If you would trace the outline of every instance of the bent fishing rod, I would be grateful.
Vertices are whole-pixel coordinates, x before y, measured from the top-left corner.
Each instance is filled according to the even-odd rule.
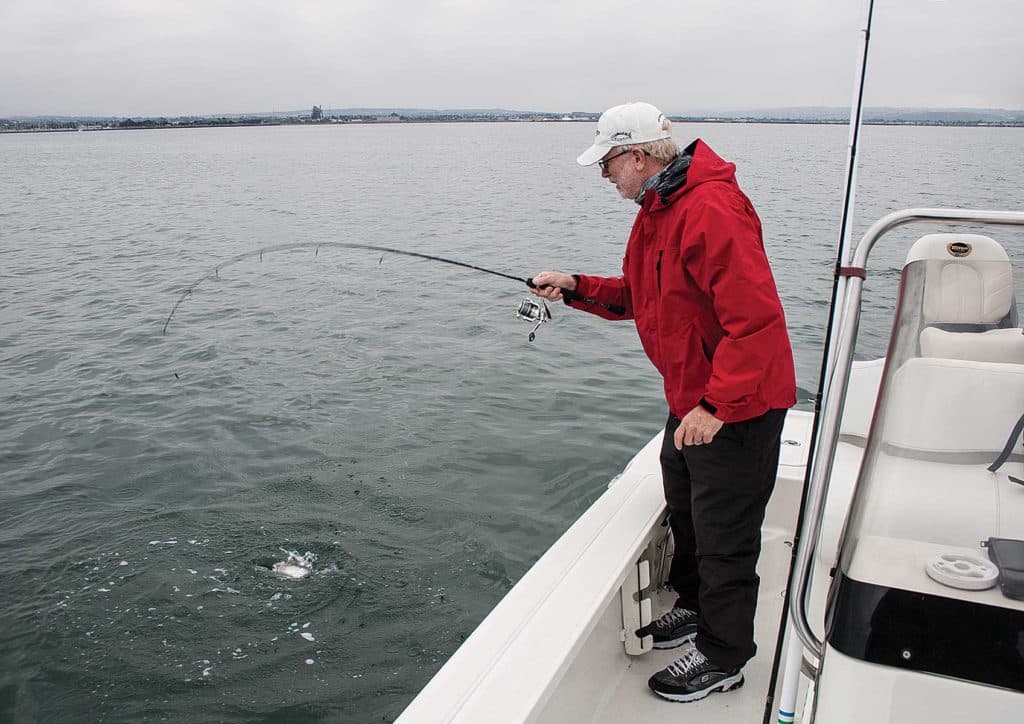
[[[523,283],[532,289],[550,287],[550,285],[536,285],[532,278],[523,278],[471,264],[434,255],[388,247],[352,242],[297,242],[265,247],[240,254],[223,261],[206,274],[192,282],[180,295],[167,317],[162,329],[162,335],[165,335],[171,320],[179,307],[203,281],[218,278],[221,270],[249,258],[258,256],[261,262],[265,253],[315,247],[317,257],[321,247],[357,249],[407,256],[449,264]],[[529,341],[533,341],[537,330],[541,324],[552,318],[545,302],[538,303],[530,299],[523,299],[516,313],[517,317],[536,324],[529,336]],[[574,290],[560,288],[565,299],[599,306],[614,314],[622,316],[626,311],[625,306],[608,304],[583,296]]]

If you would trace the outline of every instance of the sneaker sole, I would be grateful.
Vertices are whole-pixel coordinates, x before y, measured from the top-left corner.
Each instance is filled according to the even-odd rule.
[[[660,642],[655,641],[653,644],[653,649],[670,649],[677,648],[688,643],[692,643],[695,639],[697,633],[690,633],[679,638]]]
[[[741,672],[735,675],[724,679],[711,688],[690,694],[677,694],[659,691],[651,686],[651,690],[657,695],[669,701],[677,703],[689,703],[700,700],[715,692],[720,692],[724,693],[738,689],[742,687],[744,683],[744,678]]]

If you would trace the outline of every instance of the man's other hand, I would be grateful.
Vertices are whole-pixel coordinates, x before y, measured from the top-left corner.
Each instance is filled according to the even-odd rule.
[[[674,434],[674,444],[677,450],[681,450],[683,446],[698,445],[710,443],[721,428],[724,423],[701,406],[697,406],[684,416]]]

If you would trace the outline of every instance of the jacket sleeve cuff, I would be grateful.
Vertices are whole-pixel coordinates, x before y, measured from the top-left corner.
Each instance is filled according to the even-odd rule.
[[[572,276],[575,281],[575,288],[573,291],[577,294],[579,293],[580,281],[580,274],[572,274]],[[571,306],[571,301],[569,297],[570,295],[563,295],[562,300],[565,305]]]
[[[718,412],[718,408],[714,405],[708,401],[706,397],[702,397],[699,401],[699,405],[708,412],[714,415]]]

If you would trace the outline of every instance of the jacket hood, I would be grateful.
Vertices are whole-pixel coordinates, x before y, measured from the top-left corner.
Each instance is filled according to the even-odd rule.
[[[711,181],[722,181],[735,184],[735,164],[726,161],[720,157],[706,144],[701,139],[697,139],[688,146],[661,172],[650,180],[654,182],[647,188],[654,191],[659,198],[660,205],[667,206],[698,185]],[[648,195],[645,190],[644,197]]]

